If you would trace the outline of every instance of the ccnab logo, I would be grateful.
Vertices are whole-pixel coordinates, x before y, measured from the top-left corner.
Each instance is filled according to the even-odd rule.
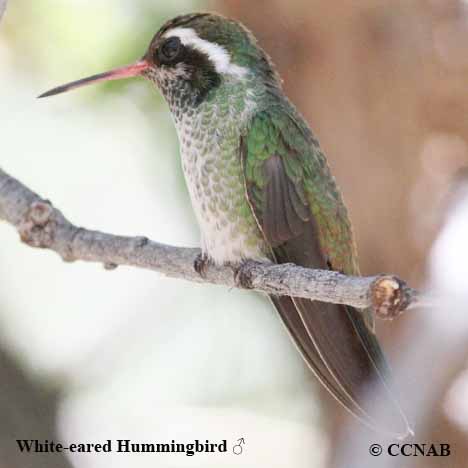
[[[388,454],[391,456],[398,456],[400,455],[408,457],[413,456],[432,456],[436,457],[440,456],[444,457],[450,455],[450,444],[429,444],[423,443],[421,444],[393,444],[389,445],[388,450]]]

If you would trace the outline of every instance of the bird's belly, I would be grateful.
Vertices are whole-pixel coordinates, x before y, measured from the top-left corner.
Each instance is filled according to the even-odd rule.
[[[206,152],[185,148],[182,152],[182,164],[192,203],[199,225],[201,233],[203,250],[216,264],[231,263],[238,263],[246,259],[267,260],[269,250],[258,227],[246,197],[241,166],[234,154],[230,155],[226,152]]]

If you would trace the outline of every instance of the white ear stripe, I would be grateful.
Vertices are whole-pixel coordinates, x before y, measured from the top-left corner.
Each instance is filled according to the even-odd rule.
[[[244,77],[247,72],[247,69],[231,62],[231,58],[227,50],[219,44],[213,43],[200,38],[192,28],[174,28],[165,33],[163,37],[177,37],[181,40],[182,44],[190,46],[206,54],[213,63],[218,73],[232,75],[240,78]]]

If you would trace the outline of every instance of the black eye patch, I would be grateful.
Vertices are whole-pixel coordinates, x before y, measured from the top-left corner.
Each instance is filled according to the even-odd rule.
[[[182,54],[184,49],[183,45],[178,37],[171,37],[164,41],[161,45],[156,52],[158,60],[161,64],[173,64],[179,59]]]
[[[217,88],[221,83],[221,76],[217,71],[215,66],[207,54],[189,45],[184,45],[176,35],[162,41],[153,52],[153,59],[156,67],[163,66],[169,70],[174,69],[183,64],[183,74],[175,74],[168,79],[173,82],[178,80],[182,81],[190,87],[195,104],[198,105],[205,99],[209,92]]]

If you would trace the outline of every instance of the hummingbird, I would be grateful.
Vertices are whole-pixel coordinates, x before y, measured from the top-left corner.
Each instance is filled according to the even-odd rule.
[[[305,120],[284,93],[279,75],[270,57],[261,47],[252,33],[238,21],[209,13],[196,13],[179,16],[166,22],[155,35],[143,57],[136,63],[86,78],[52,89],[38,97],[51,96],[94,83],[133,77],[144,77],[156,86],[165,98],[177,129],[183,172],[201,235],[202,252],[193,266],[203,276],[209,263],[239,265],[248,260],[278,263],[293,263],[303,267],[334,270],[349,275],[359,275],[355,240],[346,207],[319,143]],[[271,301],[307,365],[333,397],[362,422],[375,430],[398,437],[404,437],[412,431],[394,393],[387,362],[375,334],[372,316],[369,311],[293,297],[271,295]],[[377,403],[370,395],[379,395]]]

